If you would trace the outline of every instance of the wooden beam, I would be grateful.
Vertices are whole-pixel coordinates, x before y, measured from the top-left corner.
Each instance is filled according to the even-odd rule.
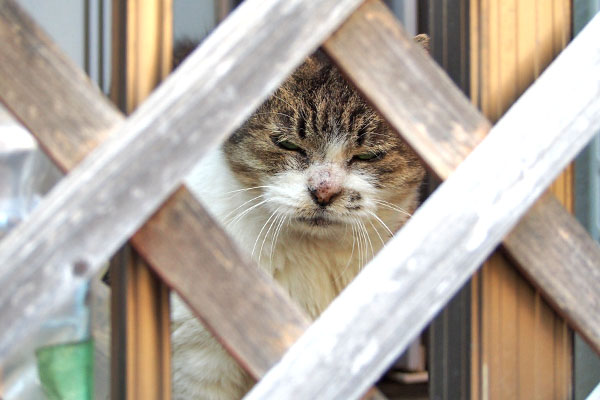
[[[359,0],[310,2],[292,1],[283,3],[272,0],[258,4],[254,0],[242,4],[164,84],[109,139],[59,183],[27,221],[16,228],[0,245],[0,286],[10,288],[0,294],[0,325],[7,328],[0,331],[0,358],[17,341],[39,324],[55,304],[69,297],[75,287],[96,271],[99,265],[176,189],[177,183],[207,150],[214,146],[241,123],[265,97],[359,5]],[[8,0],[0,1],[2,44],[13,49],[13,34],[18,31],[20,41],[29,36],[18,24],[25,19]],[[12,71],[9,81],[19,81],[24,69]],[[11,56],[2,51],[2,65],[12,62]],[[55,98],[49,107],[59,108],[64,105]],[[13,90],[9,84],[5,97],[9,103]]]
[[[366,11],[351,18],[324,44],[324,48],[349,78],[412,146],[430,167],[433,173],[442,179],[447,179],[450,175],[485,136],[491,125],[484,117],[455,86],[441,69],[418,48],[412,44],[412,39],[406,35],[396,21],[395,17],[379,2],[372,1],[363,7]],[[595,262],[597,244],[587,235],[578,235],[578,222],[564,210],[544,209],[546,203],[542,203],[536,214],[551,218],[557,213],[561,213],[559,221],[570,221],[562,226],[552,225],[535,231],[534,235],[519,234],[521,245],[516,247],[514,242],[503,243],[507,250],[518,260],[529,260],[518,265],[548,299],[564,296],[564,290],[556,291],[559,283],[548,285],[546,273],[548,269],[580,274],[589,274],[588,265]],[[595,318],[591,309],[586,309],[587,317],[582,314],[573,316],[569,308],[557,308],[558,312],[571,322],[573,328],[581,332],[596,349],[600,349],[600,341],[589,336],[590,324]],[[559,241],[563,250],[549,258],[546,249],[540,248],[539,243],[554,243],[563,231],[585,242],[582,246],[568,240]],[[600,293],[600,281],[588,280],[585,292]],[[538,218],[527,214],[523,218],[523,226],[539,226],[529,218]],[[573,262],[572,254],[583,249],[589,252],[580,255],[581,263]],[[518,224],[514,231],[530,230]],[[380,43],[380,47],[372,46],[373,41]],[[557,307],[564,302],[553,302]],[[576,290],[569,294],[576,297]],[[372,24],[376,18],[380,23]]]
[[[292,347],[283,358],[254,388],[245,398],[355,398],[370,385],[423,328],[478,267],[552,180],[589,140],[600,126],[600,29],[600,15],[591,22],[505,115],[454,173],[430,197],[401,230]],[[366,18],[377,28],[389,22],[369,2],[355,13],[348,24],[359,18]],[[391,75],[390,79],[410,80],[415,77]],[[401,43],[401,47],[411,47],[413,43]],[[424,60],[425,54],[416,54],[417,59]]]
[[[171,359],[169,290],[138,254],[135,250],[126,245],[112,261],[110,271],[112,291],[111,292],[111,399],[167,400],[171,398]],[[125,113],[130,114],[171,71],[173,48],[173,7],[172,0],[119,0],[112,3],[112,51],[111,91],[112,99]]]

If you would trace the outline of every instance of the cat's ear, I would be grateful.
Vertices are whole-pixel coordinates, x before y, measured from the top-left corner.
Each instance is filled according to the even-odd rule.
[[[297,70],[294,74],[295,77],[301,79],[307,77],[313,77],[326,70],[332,66],[332,62],[325,52],[319,48],[318,50],[311,54]]]
[[[321,49],[319,49],[310,55],[294,74],[296,77],[313,76],[327,68],[332,66],[332,62],[328,55]],[[413,39],[429,53],[430,53],[430,37],[426,34],[418,34]]]
[[[332,62],[328,55],[321,49],[319,48],[307,58],[304,64],[305,66],[313,71],[318,71],[326,67],[331,66]]]
[[[431,53],[430,48],[430,39],[428,35],[426,34],[418,34],[412,39],[420,45],[429,53]]]

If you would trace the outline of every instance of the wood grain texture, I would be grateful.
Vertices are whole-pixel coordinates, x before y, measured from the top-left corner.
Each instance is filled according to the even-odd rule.
[[[541,251],[545,252],[548,262],[546,268],[538,270],[533,284],[552,288],[553,297],[548,300],[561,315],[571,323],[576,324],[571,320],[576,319],[579,332],[599,354],[600,352],[600,302],[597,289],[600,288],[600,247],[594,242],[580,239],[588,234],[579,224],[573,224],[573,219],[566,217],[562,207],[551,194],[545,194],[530,211],[531,218],[521,221],[520,229],[512,231],[504,240],[512,248],[530,246],[532,242],[523,240],[524,235],[532,235],[541,230],[559,231],[559,235],[553,237],[553,241],[534,242],[538,249],[523,248],[530,251],[513,252],[510,256],[516,260],[519,265],[532,265],[530,258]],[[567,258],[572,260],[570,265],[577,265],[586,270],[576,272],[569,268],[555,268],[556,260]],[[525,274],[529,274],[528,269],[522,269]],[[569,242],[570,246],[564,246],[565,241]]]
[[[481,304],[480,313],[473,316],[478,320],[472,328],[482,330],[473,346],[481,348],[480,357],[474,361],[472,371],[480,371],[482,379],[472,381],[490,400],[509,398],[570,398],[572,378],[572,336],[564,319],[559,316],[543,298],[541,293],[519,273],[517,265],[503,254],[496,253],[482,267],[479,273],[481,286],[474,287],[473,302]],[[472,36],[478,36],[481,56],[472,60],[480,80],[473,90],[480,92],[480,101],[474,104],[481,107],[485,115],[493,121],[497,120],[539,75],[564,46],[554,42],[553,37],[559,32],[568,32],[571,24],[569,15],[556,8],[557,3],[569,4],[570,0],[537,1],[521,2],[513,0],[485,0],[486,6],[476,16],[480,25],[472,31]],[[553,192],[560,200],[572,200],[572,193],[567,189],[571,186],[563,173],[553,186],[560,189]],[[567,256],[560,263],[560,268],[585,272],[583,263],[573,266],[572,257]],[[546,251],[542,249],[537,263],[529,266],[548,270]],[[561,235],[556,231],[542,231],[549,243]],[[544,240],[536,234],[528,237],[531,242]],[[570,247],[564,242],[562,248]],[[573,246],[568,251],[577,251]],[[545,217],[553,218],[550,213]]]
[[[169,289],[131,246],[124,246],[111,261],[111,284],[116,290],[111,291],[112,336],[111,341],[111,399],[170,400],[172,391],[171,384],[171,329]],[[173,7],[172,0],[121,0],[112,2],[112,28],[111,45],[113,52],[111,59],[111,95],[114,104],[121,104],[124,111],[129,115],[171,71],[173,52]]]
[[[205,151],[214,146],[243,121],[252,110],[358,5],[359,0],[331,1],[317,2],[248,2],[239,7],[183,65],[100,148],[87,158],[54,189],[27,221],[15,229],[0,245],[0,285],[9,289],[0,293],[1,315],[0,357],[22,335],[39,324],[42,318],[52,307],[69,296],[75,286],[84,282],[105,258],[124,242],[176,187],[179,180],[197,161]],[[11,2],[5,0],[1,2],[4,43],[12,38],[12,32],[21,30]],[[2,74],[6,79],[17,80],[24,72],[16,68],[11,75]],[[88,266],[84,274],[75,274],[74,264]]]
[[[167,400],[171,398],[171,367],[169,290],[133,249],[128,247],[118,255],[122,262],[119,268],[111,268],[111,331],[112,335],[111,348],[111,399],[158,399]]]
[[[445,180],[484,137],[491,124],[477,111],[432,60],[412,44],[412,40],[402,30],[387,9],[378,1],[369,1],[362,7],[363,15],[355,14],[324,44],[324,48],[354,83],[420,155],[438,177]],[[560,242],[563,250],[554,258],[546,258],[546,251],[537,245],[546,241],[553,242],[560,232],[580,224],[565,211],[549,210],[543,211],[544,204],[540,212],[550,219],[555,212],[561,212],[560,221],[570,221],[562,227],[551,225],[552,230],[540,229],[533,235],[520,235],[523,245],[513,248],[511,243],[503,244],[510,253],[516,253],[515,259],[527,259],[529,263],[519,265],[548,299],[563,294],[553,292],[558,285],[545,285],[545,270],[551,261],[553,269],[560,269],[580,274],[587,274],[587,263],[574,263],[571,254],[582,249],[590,249],[597,245],[589,235],[579,237],[586,245],[579,246],[567,241]],[[568,318],[574,329],[585,331],[588,322],[581,315]],[[595,252],[580,255],[590,263],[594,260]],[[530,217],[527,213],[523,218],[525,225]],[[559,310],[562,316],[570,311]],[[521,229],[519,223],[514,230]],[[600,294],[600,286],[595,292]],[[528,252],[521,256],[519,252]]]
[[[552,180],[588,141],[600,125],[600,43],[596,40],[600,35],[599,15],[566,49],[496,125],[481,143],[415,214],[403,228],[292,347],[283,358],[248,395],[248,399],[271,398],[353,398],[366,389],[425,326],[448,300],[472,274]],[[369,10],[368,5],[357,12]],[[373,14],[364,13],[374,21]]]

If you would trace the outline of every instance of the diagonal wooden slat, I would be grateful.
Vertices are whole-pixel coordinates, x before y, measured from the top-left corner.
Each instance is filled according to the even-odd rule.
[[[432,60],[425,60],[418,48],[411,46],[412,39],[405,34],[392,14],[377,0],[364,5],[370,9],[370,18],[351,17],[324,45],[326,51],[388,120],[415,149],[439,178],[446,179],[451,174],[484,137],[491,124],[478,112]],[[597,311],[600,300],[600,277],[593,267],[599,262],[600,247],[588,234],[582,235],[579,223],[562,208],[553,207],[546,200],[535,205],[531,213],[526,214],[510,236],[519,238],[504,241],[505,247],[532,282],[556,308],[558,312],[600,353],[600,316]],[[567,284],[558,278],[573,275],[589,277],[580,281],[579,286]],[[577,299],[581,291],[591,294],[575,304],[567,299]],[[538,220],[550,220],[555,222],[542,224]],[[372,46],[375,41],[380,43],[380,47]],[[376,17],[379,23],[371,23]],[[377,67],[378,74],[371,73]],[[412,79],[400,79],[408,75]]]
[[[40,322],[40,317],[51,310],[50,305],[68,297],[76,285],[94,272],[103,259],[112,253],[175,188],[182,176],[191,168],[201,155],[230,132],[322,41],[358,6],[359,0],[307,2],[249,1],[237,9],[166,83],[96,151],[87,158],[54,189],[27,221],[15,229],[0,245],[0,286],[11,288],[0,294],[0,325],[4,327],[0,335],[0,357],[6,354],[11,344]],[[24,19],[14,9],[11,2],[4,0],[0,4],[3,23],[2,34],[4,43],[16,31],[23,35],[10,21]],[[88,269],[81,275],[82,265]],[[53,100],[53,107],[61,106]]]
[[[415,214],[403,228],[293,346],[282,359],[248,395],[248,399],[271,398],[354,398],[379,376],[398,354],[425,326],[495,247],[552,180],[589,140],[600,126],[600,30],[600,16],[597,16],[504,116],[481,143]],[[357,11],[374,24],[384,24],[367,5]]]
[[[229,244],[223,231],[217,227],[185,188],[181,188],[171,198],[155,218],[161,221],[159,225],[150,221],[134,239],[137,249],[152,261],[153,268],[169,282],[226,345],[256,378],[272,366],[308,325],[308,319],[291,302],[273,282],[239,256],[236,249]],[[23,14],[10,2],[0,13],[0,35],[7,31],[20,31],[19,40],[0,40],[0,76],[11,77],[15,80],[0,79],[0,98],[31,131],[63,170],[67,171],[83,158],[83,153],[107,138],[109,132],[124,119],[80,70],[66,59],[29,18]],[[190,274],[203,275],[198,284],[205,285],[218,281],[213,277],[218,276],[225,282],[232,282],[238,279],[256,290],[254,294],[256,301],[249,299],[248,303],[256,307],[228,321],[222,317],[230,314],[231,298],[229,292],[216,290],[214,284],[209,291],[188,284]],[[192,254],[198,249],[198,242],[209,248],[219,248],[223,254],[227,254],[229,268],[222,268],[220,263],[211,263],[212,258],[203,258],[200,263],[196,258],[182,256]],[[185,240],[181,240],[168,229],[168,224],[177,225],[177,233],[184,220]],[[166,262],[157,262],[162,247],[167,247]],[[48,115],[31,111],[43,109],[49,105],[54,111]],[[55,100],[52,94],[60,91],[60,107],[52,107]],[[244,329],[254,332],[254,336],[246,336]],[[29,68],[21,68],[26,62]]]

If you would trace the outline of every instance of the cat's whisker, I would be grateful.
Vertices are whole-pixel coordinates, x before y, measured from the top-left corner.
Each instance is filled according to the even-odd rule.
[[[336,282],[337,282],[341,279],[351,263],[353,258],[355,245],[356,241],[355,240],[355,230],[353,222],[352,224],[351,222],[350,226],[352,230],[352,244],[351,253],[349,257],[348,261],[343,269],[338,275],[336,278]],[[346,224],[346,230],[348,225],[348,224]]]
[[[264,194],[261,194],[243,203],[242,204],[231,211],[223,217],[223,220],[226,220],[233,214],[238,210],[243,207],[247,204],[252,202],[252,201],[256,200],[265,196]]]
[[[371,257],[372,259],[375,255],[374,249],[370,237],[369,233],[366,227],[362,221],[359,221],[360,224],[363,230],[368,241],[369,246],[371,251]]]
[[[355,229],[353,224],[351,224],[352,234],[352,245],[350,257],[347,263],[345,268],[347,268],[350,264],[352,260],[354,253],[355,244],[356,242]],[[344,270],[345,272],[345,269]]]
[[[389,228],[374,212],[368,211],[368,213],[374,217],[387,231],[391,237],[394,235],[392,231]]]
[[[260,185],[262,186],[257,186],[246,188],[234,190],[232,191],[224,192],[223,195],[234,194],[248,191],[263,188],[272,188],[275,186],[269,185]]]
[[[272,199],[268,199],[260,202],[252,206],[245,210],[228,223],[227,224],[228,227],[234,225],[251,212],[251,211],[264,204],[273,201]]]
[[[270,269],[272,268],[273,254],[278,240],[282,230],[283,230],[283,226],[286,221],[289,220],[289,216],[284,215],[276,229],[275,234],[274,232],[274,237],[273,241],[271,245],[270,260]]]
[[[412,217],[412,214],[408,212],[400,207],[388,202],[381,200],[374,200],[375,202],[376,203],[389,209],[391,209],[398,212],[408,216],[408,217]]]
[[[278,232],[282,223],[284,222],[285,218],[285,216],[281,214],[278,214],[274,221],[274,228],[271,243],[270,242],[271,247],[269,252],[270,256],[270,258],[272,258],[274,247]]]
[[[353,222],[352,223],[353,234],[356,238],[357,261],[360,267],[360,264],[362,259],[361,246],[361,242],[356,225],[356,219],[352,217]]]
[[[366,246],[362,232],[359,228],[359,222],[357,218],[353,218],[356,226],[356,230],[358,243],[358,255],[359,267],[361,268],[364,266],[366,258],[365,254]]]
[[[275,248],[281,232],[283,226],[288,217],[287,215],[282,214],[279,219],[278,223],[276,223],[271,244],[270,260],[269,264],[271,269],[272,266],[273,256]]]
[[[385,241],[382,238],[377,229],[370,219],[368,221],[379,238],[381,242],[383,247],[387,246],[386,245]]]
[[[272,212],[272,213],[263,225],[257,236],[251,252],[251,256],[253,256],[258,242],[262,233],[273,217],[276,216],[279,209],[279,208]]]
[[[283,216],[278,214],[277,215],[272,221],[270,224],[268,229],[263,238],[259,252],[257,263],[260,264],[260,261],[263,249],[270,232],[275,225],[279,218]],[[275,213],[279,213],[278,212],[280,208],[277,208],[275,212]]]
[[[361,230],[363,236],[364,246],[364,261],[362,267],[363,267],[368,263],[369,259],[368,251],[369,249],[370,239],[366,230],[366,229],[360,220],[359,219],[358,223]],[[371,245],[371,250],[373,254],[373,251],[372,247]]]

